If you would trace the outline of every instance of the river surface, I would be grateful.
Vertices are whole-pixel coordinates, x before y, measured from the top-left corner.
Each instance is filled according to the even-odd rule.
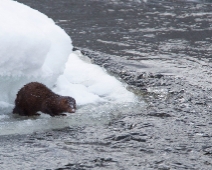
[[[128,84],[128,89],[137,95],[146,104],[129,106],[118,106],[108,114],[103,111],[108,109],[109,105],[102,106],[99,110],[94,110],[88,120],[83,114],[75,115],[73,119],[69,116],[67,122],[64,126],[55,126],[55,122],[65,122],[62,117],[49,119],[45,117],[36,120],[50,126],[47,131],[24,134],[5,135],[10,132],[1,133],[1,144],[0,165],[1,169],[57,169],[63,170],[112,169],[116,170],[141,169],[148,170],[159,169],[163,170],[176,169],[202,169],[206,170],[212,168],[212,96],[211,86],[212,80],[211,44],[212,40],[212,1],[184,0],[165,0],[161,1],[151,0],[68,0],[39,0],[33,1],[17,0],[47,15],[51,18],[69,34],[73,41],[74,47],[90,58],[93,62],[105,68],[111,74]],[[20,121],[37,122],[33,120],[16,118]],[[26,129],[31,127],[23,127]]]

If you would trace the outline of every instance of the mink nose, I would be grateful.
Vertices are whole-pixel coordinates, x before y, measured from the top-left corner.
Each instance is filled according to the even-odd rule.
[[[70,113],[75,113],[76,109],[73,108],[72,110],[72,108],[67,111]]]

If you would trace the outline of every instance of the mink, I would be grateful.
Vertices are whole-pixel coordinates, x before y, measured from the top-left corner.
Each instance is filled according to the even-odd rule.
[[[62,96],[55,93],[43,84],[38,82],[32,82],[25,85],[18,91],[17,96],[15,102],[15,107],[13,110],[13,114],[18,114],[23,116],[27,116],[40,115],[40,114],[36,112],[40,111],[47,114],[48,114],[52,116],[63,115],[65,116],[64,112],[73,113],[76,111],[76,102],[74,98],[67,96]]]

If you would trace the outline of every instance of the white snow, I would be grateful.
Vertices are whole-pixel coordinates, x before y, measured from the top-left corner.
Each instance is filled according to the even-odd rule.
[[[81,105],[91,103],[107,101],[118,102],[132,102],[134,99],[134,95],[126,90],[123,84],[114,77],[107,74],[104,69],[96,65],[90,63],[88,58],[85,63],[85,57],[78,51],[71,53],[67,62],[65,70],[63,74],[59,77],[57,82],[54,91],[62,95],[68,95],[74,97],[76,100],[78,105]],[[83,58],[84,60],[80,59]]]
[[[24,85],[29,82],[36,81],[41,82],[51,88],[56,92],[62,95],[69,95],[75,98],[78,105],[84,105],[89,103],[93,103],[106,101],[121,102],[134,101],[134,95],[128,91],[126,89],[123,84],[113,77],[109,75],[100,67],[80,59],[83,55],[79,52],[72,52],[72,43],[70,37],[59,27],[55,25],[54,21],[38,11],[27,6],[11,0],[1,0],[0,9],[0,111],[2,113],[9,108],[11,113],[17,91]]]
[[[63,72],[65,64],[72,49],[72,45],[70,37],[50,19],[45,15],[24,5],[14,1],[8,0],[1,0],[0,11],[0,108],[1,106],[1,101],[4,102],[13,103],[17,91],[25,84],[32,81],[37,81],[42,82],[48,86],[51,87],[57,79],[59,75]]]

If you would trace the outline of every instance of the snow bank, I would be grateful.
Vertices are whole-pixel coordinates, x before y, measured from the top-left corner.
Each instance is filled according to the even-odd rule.
[[[13,104],[15,95],[18,89],[28,82],[35,81],[43,82],[46,85],[51,87],[56,81],[59,75],[63,72],[65,64],[72,49],[71,40],[67,34],[50,19],[45,15],[24,5],[14,1],[8,0],[1,0],[0,11],[0,20],[1,24],[0,29],[0,96],[0,107],[5,106],[4,102]]]
[[[134,99],[134,95],[128,91],[126,89],[123,84],[114,77],[107,74],[104,69],[96,65],[90,63],[89,60],[78,51],[77,51],[70,54],[68,62],[66,63],[66,67],[64,72],[58,79],[56,83],[56,88],[53,88],[55,92],[62,95],[68,95],[74,97],[76,100],[78,105],[82,105],[84,104],[108,101],[116,102],[120,103],[121,102],[132,102]]]

